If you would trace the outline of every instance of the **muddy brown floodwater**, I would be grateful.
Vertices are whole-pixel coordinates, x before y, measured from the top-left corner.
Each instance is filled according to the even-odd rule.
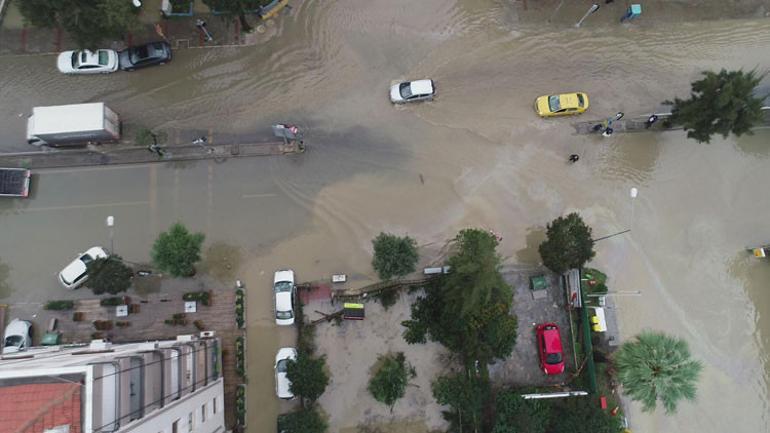
[[[766,182],[770,161],[770,132],[759,130],[753,137],[716,139],[709,145],[695,143],[682,133],[618,135],[610,139],[572,135],[571,119],[541,120],[534,115],[531,102],[542,93],[582,90],[591,96],[591,108],[582,120],[604,117],[622,110],[628,115],[649,113],[663,100],[686,94],[701,69],[740,68],[767,70],[770,65],[770,23],[766,19],[624,24],[597,21],[579,30],[566,23],[547,25],[517,19],[505,1],[335,1],[310,0],[296,4],[291,15],[276,23],[276,37],[261,45],[239,48],[178,51],[172,64],[150,70],[99,77],[63,77],[54,72],[52,56],[10,57],[0,65],[0,136],[4,150],[23,150],[24,117],[32,106],[105,100],[131,125],[190,127],[238,132],[267,131],[271,121],[294,121],[307,129],[308,153],[282,158],[94,169],[50,170],[38,174],[33,199],[0,203],[0,296],[4,302],[41,302],[48,299],[83,296],[83,291],[67,292],[57,286],[52,276],[77,252],[108,240],[103,217],[116,215],[115,249],[130,260],[145,261],[156,233],[178,219],[207,234],[207,242],[239,248],[240,273],[249,290],[249,431],[273,432],[279,404],[273,393],[272,359],[278,346],[292,344],[294,333],[273,326],[270,290],[271,272],[280,267],[294,267],[300,280],[316,280],[344,271],[362,282],[372,279],[370,239],[381,231],[408,233],[429,250],[468,226],[483,226],[503,233],[501,251],[507,263],[537,261],[536,246],[545,222],[570,211],[580,211],[599,236],[630,228],[632,233],[599,242],[596,264],[609,272],[613,290],[641,290],[644,296],[617,300],[625,339],[645,328],[661,329],[685,338],[705,366],[696,402],[683,404],[676,415],[642,414],[637,404],[630,404],[631,427],[638,432],[689,431],[707,433],[768,431],[770,408],[768,389],[770,341],[770,262],[751,259],[743,248],[770,239]],[[394,79],[434,78],[439,92],[435,102],[396,108],[387,101],[387,88]],[[565,158],[575,152],[582,158],[569,167]],[[357,426],[360,415],[351,413],[347,426]],[[628,194],[633,186],[640,191],[635,201]]]

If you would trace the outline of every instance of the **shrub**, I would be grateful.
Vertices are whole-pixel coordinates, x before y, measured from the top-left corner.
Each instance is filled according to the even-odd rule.
[[[195,301],[199,302],[203,305],[208,306],[210,305],[210,291],[199,291],[195,292],[188,292],[183,295],[183,301]]]
[[[378,360],[379,366],[370,380],[367,388],[374,398],[378,401],[387,405],[392,408],[396,401],[404,395],[409,378],[415,376],[414,370],[406,361],[403,352],[399,352],[394,355],[379,356]]]
[[[122,328],[130,326],[131,322],[127,321],[116,321],[115,324],[117,327]]]
[[[70,310],[74,308],[74,301],[68,300],[58,300],[54,301],[49,301],[43,308],[47,310],[59,311],[66,310]]]
[[[115,294],[125,291],[130,287],[133,274],[132,269],[125,265],[120,257],[115,254],[106,258],[99,258],[91,262],[87,266],[89,278],[84,282],[85,286],[91,288],[94,294],[99,295],[104,293]]]
[[[235,339],[236,363],[236,371],[240,377],[245,377],[246,374],[245,369],[245,354],[244,337],[240,336]]]
[[[237,387],[236,398],[236,413],[238,425],[243,426],[245,425],[246,406],[245,395],[245,386],[241,385]]]
[[[103,306],[113,306],[124,305],[125,303],[124,298],[122,297],[107,297],[109,298],[104,298],[100,300],[100,305]]]
[[[113,321],[109,320],[94,320],[93,323],[94,328],[99,331],[103,331],[112,329],[113,325]]]
[[[206,329],[202,320],[195,320],[193,323],[193,324],[199,332],[200,331],[204,331]]]
[[[400,237],[392,234],[380,233],[372,242],[374,250],[372,265],[375,270],[381,279],[386,280],[395,277],[400,277],[408,274],[414,272],[418,259],[417,245],[415,240],[408,236]]]
[[[235,305],[236,317],[236,323],[238,328],[241,329],[245,326],[245,292],[241,289],[236,289]]]

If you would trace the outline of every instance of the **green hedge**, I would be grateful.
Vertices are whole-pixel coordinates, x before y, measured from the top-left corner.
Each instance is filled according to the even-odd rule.
[[[244,377],[246,376],[245,367],[245,354],[244,337],[242,336],[237,337],[235,342],[236,360],[236,370],[239,376]]]
[[[104,298],[100,300],[100,305],[103,306],[113,306],[124,305],[125,303],[124,298],[122,297],[107,297],[109,298]]]
[[[241,289],[236,289],[235,305],[236,315],[236,319],[237,327],[240,329],[244,328],[245,322],[245,292]]]
[[[54,301],[49,301],[44,307],[44,309],[49,310],[61,311],[66,310],[72,310],[74,307],[74,301],[68,300],[56,300]]]
[[[195,292],[188,292],[183,295],[183,301],[196,301],[200,303],[205,306],[209,306],[211,301],[210,291],[199,291]]]

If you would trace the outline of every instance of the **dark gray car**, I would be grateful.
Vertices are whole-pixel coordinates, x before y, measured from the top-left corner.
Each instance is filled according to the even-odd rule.
[[[143,45],[130,47],[118,53],[119,62],[119,66],[121,70],[129,71],[154,65],[161,65],[172,60],[172,56],[171,47],[166,41],[156,41]]]

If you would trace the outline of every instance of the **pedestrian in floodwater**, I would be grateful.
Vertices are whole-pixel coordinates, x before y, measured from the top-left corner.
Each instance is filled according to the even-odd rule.
[[[569,157],[569,162],[574,164],[574,163],[578,161],[580,157],[576,154],[571,154]]]

